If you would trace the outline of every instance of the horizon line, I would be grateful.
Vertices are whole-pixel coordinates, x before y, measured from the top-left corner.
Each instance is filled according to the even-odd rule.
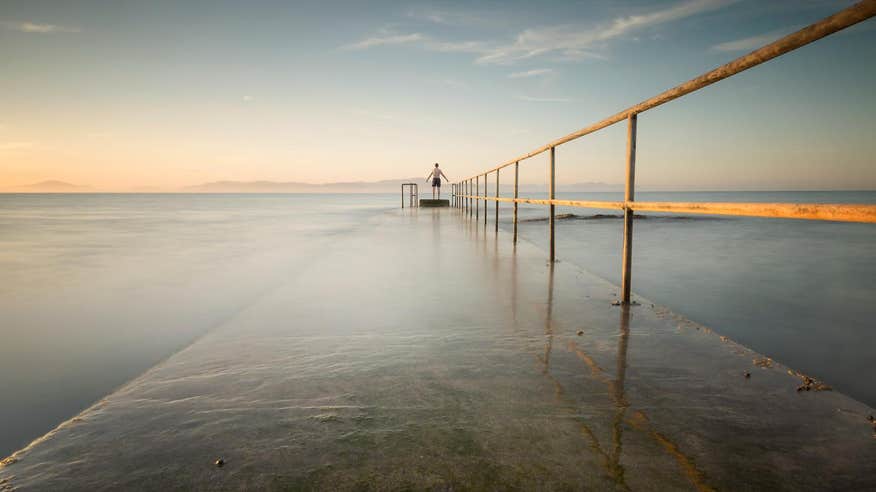
[[[368,194],[379,195],[395,194],[398,192],[378,191],[350,191],[328,192],[264,191],[105,191],[96,190],[84,191],[8,191],[0,190],[0,195],[86,195],[109,194],[154,194],[177,195],[227,195],[232,194],[251,195],[262,194],[315,195],[338,194],[359,194],[364,195]],[[686,193],[759,193],[792,192],[804,193],[811,192],[876,192],[876,188],[850,189],[838,189],[834,188],[824,189],[725,189],[661,189],[644,187],[636,191],[641,192]],[[623,189],[617,190],[596,190],[566,191],[563,193],[623,193]],[[453,195],[449,191],[448,196]]]

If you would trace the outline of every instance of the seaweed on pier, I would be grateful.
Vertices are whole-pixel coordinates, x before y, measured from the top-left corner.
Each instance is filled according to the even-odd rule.
[[[753,359],[753,364],[758,367],[765,368],[769,368],[773,367],[773,360],[768,357],[762,357]]]
[[[800,372],[789,369],[788,374],[801,378],[802,384],[796,388],[798,392],[805,391],[830,391],[833,389],[824,383]]]

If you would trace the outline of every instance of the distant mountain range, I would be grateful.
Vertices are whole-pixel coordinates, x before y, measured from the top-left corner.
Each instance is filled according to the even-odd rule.
[[[398,192],[402,183],[415,183],[422,189],[429,189],[430,185],[420,178],[408,178],[406,179],[386,180],[375,182],[342,182],[318,184],[291,182],[254,181],[250,182],[228,181],[212,182],[184,188],[185,192],[214,193],[383,193]],[[622,190],[624,186],[595,182],[558,185],[557,191],[561,192],[584,191],[615,191]],[[519,188],[519,192],[538,192],[547,190],[547,185],[523,184]],[[499,185],[503,194],[512,190],[512,185]],[[444,183],[445,192],[450,190],[450,183]]]
[[[52,180],[48,180],[40,182],[26,185],[22,185],[4,188],[0,191],[13,193],[17,192],[22,193],[66,193],[87,192],[94,191],[91,187],[76,185],[62,181]]]
[[[386,180],[374,182],[341,182],[318,184],[295,182],[251,181],[247,182],[235,181],[225,181],[211,182],[183,188],[183,192],[210,193],[371,193],[398,192],[402,183],[412,183],[425,184],[421,178],[408,178],[406,179]]]
[[[421,178],[407,178],[369,182],[340,182],[317,184],[298,182],[252,181],[222,181],[210,182],[178,189],[166,189],[143,186],[121,191],[146,193],[151,192],[220,193],[398,193],[402,183],[416,183],[423,192],[431,187]],[[75,193],[104,191],[90,186],[77,185],[57,180],[49,180],[31,184],[2,188],[0,192],[13,193]],[[557,192],[590,191],[618,191],[623,189],[623,185],[589,182],[558,185]],[[538,193],[547,191],[547,184],[521,184],[518,190],[522,193]],[[512,192],[512,186],[503,183],[500,187],[503,196]],[[445,194],[450,191],[450,184],[444,183]]]

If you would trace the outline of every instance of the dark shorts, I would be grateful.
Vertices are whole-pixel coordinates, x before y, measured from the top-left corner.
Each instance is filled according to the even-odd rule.
[[[441,187],[441,179],[439,178],[433,178],[432,182],[432,186],[435,187]]]

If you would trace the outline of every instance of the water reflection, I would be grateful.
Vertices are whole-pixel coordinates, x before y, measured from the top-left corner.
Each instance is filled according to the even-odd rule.
[[[580,420],[579,425],[581,433],[587,440],[589,447],[600,462],[607,475],[623,490],[629,489],[624,482],[623,469],[619,464],[620,458],[620,434],[615,434],[615,453],[611,454],[604,449],[599,440],[596,430],[582,419],[578,402],[571,396],[566,396],[567,392],[559,378],[551,373],[551,357],[555,332],[554,308],[555,288],[555,264],[551,263],[548,267],[547,289],[544,316],[544,350],[542,356],[535,356],[542,364],[541,372],[553,383],[556,400],[562,407]],[[593,374],[593,368],[599,368],[591,357],[578,348],[573,340],[568,343],[580,357],[587,361]]]
[[[544,354],[542,358],[543,366],[542,372],[547,373],[550,368],[550,355],[552,350],[554,334],[552,317],[553,313],[554,270],[554,265],[552,262],[549,267],[547,290],[547,297],[545,313],[545,322],[544,326],[545,342]]]
[[[616,409],[616,413],[613,423],[613,441],[614,447],[611,457],[610,466],[612,476],[617,477],[619,481],[623,483],[624,469],[620,462],[622,446],[623,421],[629,404],[625,397],[624,387],[626,371],[629,336],[630,306],[625,305],[620,308],[620,323],[616,364],[616,374],[612,393]]]
[[[518,303],[518,267],[517,248],[515,242],[511,256],[511,298],[512,318],[515,328],[518,324],[518,311],[517,307]]]
[[[623,462],[624,429],[631,429],[637,431],[664,450],[678,465],[682,475],[698,490],[712,490],[690,457],[684,454],[672,440],[652,427],[645,411],[637,410],[629,416],[631,405],[627,398],[625,387],[630,339],[631,306],[619,307],[618,318],[617,345],[614,358],[615,372],[613,376],[606,372],[597,362],[596,356],[591,354],[574,339],[569,339],[568,348],[587,368],[588,380],[597,382],[606,387],[613,413],[610,422],[611,445],[604,446],[599,437],[601,426],[596,422],[588,422],[581,414],[580,401],[574,396],[580,392],[564,386],[560,374],[553,374],[551,363],[555,338],[571,331],[560,328],[555,313],[557,299],[556,284],[557,271],[554,264],[548,264],[544,309],[542,313],[544,346],[542,351],[535,355],[541,372],[554,388],[555,399],[559,407],[577,418],[581,435],[587,442],[589,448],[600,463],[606,475],[622,490],[629,490]],[[518,325],[521,320],[518,303],[521,287],[518,275],[518,259],[515,244],[510,251],[511,314],[516,329],[526,328]],[[498,258],[498,250],[494,248],[495,254]],[[595,402],[594,407],[598,410],[599,405]]]
[[[442,210],[439,208],[430,208],[432,229],[431,230],[432,235],[430,244],[433,246],[432,251],[434,261],[441,267],[443,266],[441,260],[442,260],[441,235],[441,220]]]

